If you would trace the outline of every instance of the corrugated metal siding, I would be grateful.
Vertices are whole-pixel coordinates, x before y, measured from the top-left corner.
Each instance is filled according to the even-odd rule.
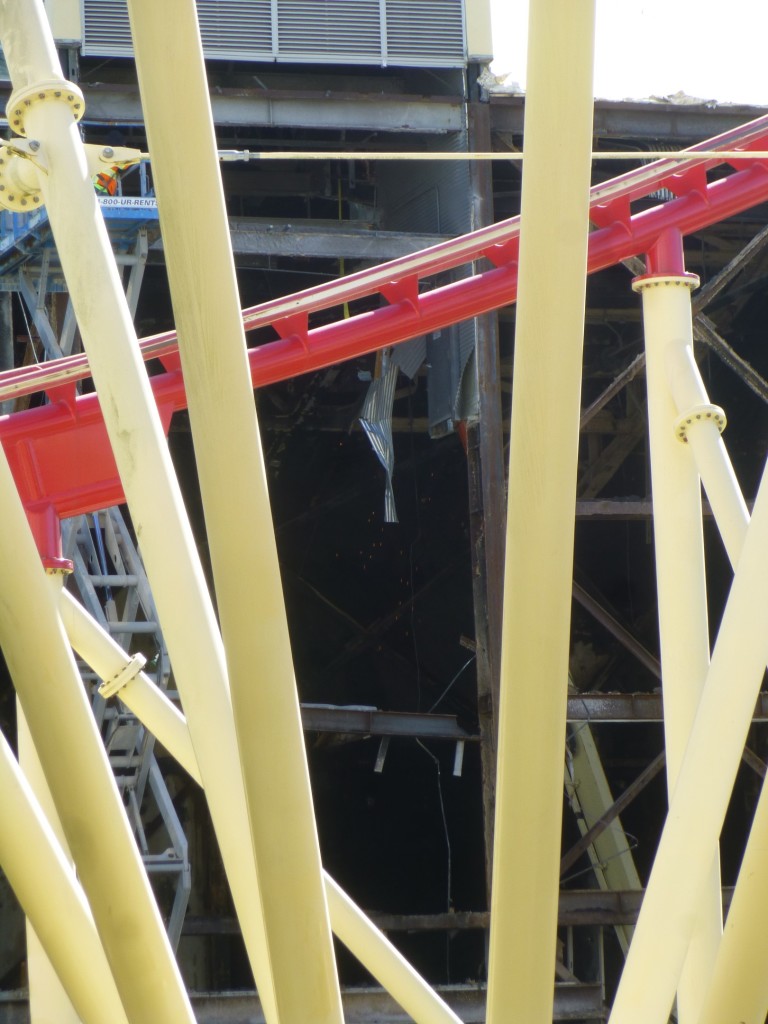
[[[460,67],[466,63],[464,0],[197,0],[205,56],[214,59],[411,66]],[[132,56],[126,0],[82,0],[83,22],[83,53],[87,56]]]

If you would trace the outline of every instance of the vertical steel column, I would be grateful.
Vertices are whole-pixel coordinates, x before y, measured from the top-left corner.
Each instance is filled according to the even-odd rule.
[[[3,512],[3,528],[0,532],[0,560],[6,589],[0,602],[0,642],[38,753],[127,1015],[132,1024],[193,1022],[194,1018],[101,742],[58,612],[58,600],[44,572],[4,453],[0,453],[0,502]],[[69,921],[63,915],[55,924],[69,938]],[[37,920],[32,921],[41,939]]]
[[[37,139],[49,172],[38,177],[114,453],[149,576],[206,787],[212,817],[254,975],[268,1019],[274,1019],[274,1004],[253,855],[240,824],[246,813],[222,644],[193,536],[185,510],[104,223],[92,185],[71,105],[77,103],[82,112],[82,98],[75,87],[63,81],[41,0],[0,0],[2,43],[15,88],[10,107],[11,126]],[[148,1011],[144,1021],[160,1019]]]
[[[483,824],[486,876],[486,897],[490,906],[492,871],[493,834],[498,726],[500,643],[501,629],[504,551],[505,476],[500,388],[498,315],[495,311],[477,317],[475,353],[478,391],[478,421],[467,425],[467,456],[470,521],[471,560],[476,648],[477,697],[481,748]],[[491,162],[472,161],[470,166],[472,230],[493,224],[493,183]],[[489,152],[491,148],[490,103],[478,100],[477,68],[473,66],[469,72],[468,139],[470,152]]]
[[[519,284],[515,350],[503,621],[499,751],[492,896],[488,1004],[488,1024],[511,1020],[545,1024],[552,1020],[562,809],[576,476],[583,339],[591,148],[594,3],[589,0],[542,0],[530,6],[529,81],[526,100]],[[567,170],[561,157],[568,152]]]
[[[0,818],[4,823],[13,822],[13,827],[0,827],[0,863],[26,915],[84,1024],[127,1024],[127,1020],[86,899],[71,866],[62,852],[4,736],[0,732]],[[47,1016],[33,1019],[58,1023],[65,1018]]]
[[[266,478],[257,423],[204,64],[193,0],[157,4],[156,0],[130,0],[129,10],[175,319],[180,338],[180,350],[226,658],[278,1017],[282,1022],[312,1021],[316,1024],[340,1024],[343,1019],[295,681]],[[182,117],[185,131],[176,131]]]
[[[654,506],[654,535],[661,655],[668,794],[672,796],[709,667],[709,639],[701,503],[701,481],[690,449],[677,435],[678,410],[669,385],[668,367],[670,354],[691,351],[693,345],[690,291],[699,284],[697,276],[683,273],[682,238],[666,238],[663,255],[648,254],[654,272],[634,280],[633,289],[642,294],[646,355],[651,470]],[[701,850],[698,856],[709,857],[712,865],[708,884],[701,896],[701,907],[677,993],[678,1016],[682,1024],[694,1024],[700,1014],[702,996],[711,973],[722,930],[721,889],[718,851]]]

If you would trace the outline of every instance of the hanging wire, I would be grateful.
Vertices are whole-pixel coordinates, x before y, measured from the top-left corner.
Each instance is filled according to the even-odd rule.
[[[446,904],[446,911],[450,911],[452,906],[452,850],[442,788],[442,777],[439,759],[429,750],[419,738],[415,738],[416,743],[435,764],[440,811],[443,826],[447,857]],[[450,937],[447,933],[446,938],[446,972],[449,979],[450,973],[449,942]]]

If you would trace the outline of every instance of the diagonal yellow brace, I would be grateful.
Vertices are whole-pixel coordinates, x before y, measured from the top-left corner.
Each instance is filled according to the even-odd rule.
[[[343,1019],[283,597],[225,205],[194,0],[159,3],[154,0],[129,0],[129,12],[175,319],[180,339],[180,351],[235,720],[278,1021],[341,1024]]]
[[[419,1024],[460,1024],[459,1018],[403,957],[391,943],[325,871],[324,882],[333,932],[415,1021]],[[153,682],[142,672],[130,676],[120,691],[120,698],[198,784],[203,783],[184,717]],[[61,610],[62,620],[73,647],[102,677],[125,676],[123,669],[131,667],[131,659],[73,597],[65,591],[62,595]],[[243,843],[247,842],[248,826],[244,816],[241,822]]]
[[[0,820],[13,823],[13,828],[0,828],[0,863],[18,899],[84,1024],[127,1024],[127,1019],[110,971],[86,898],[78,881],[4,736],[0,733]],[[63,1017],[46,1017],[58,1021],[68,1019]]]
[[[0,599],[0,642],[58,813],[130,1024],[144,1024],[150,1020],[159,1024],[192,1024],[194,1018],[99,735],[58,613],[58,598],[44,572],[4,452],[0,452],[0,504],[3,516],[0,550],[4,587]],[[54,923],[66,935],[69,921],[63,917]]]

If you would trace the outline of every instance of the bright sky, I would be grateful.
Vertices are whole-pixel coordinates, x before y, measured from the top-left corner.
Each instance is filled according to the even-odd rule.
[[[768,36],[768,0],[597,0],[595,97],[611,99],[640,98],[673,94],[679,91],[707,100],[768,105],[768,60],[765,53]],[[491,67],[495,74],[506,74],[525,87],[528,0],[491,0],[496,60]]]

